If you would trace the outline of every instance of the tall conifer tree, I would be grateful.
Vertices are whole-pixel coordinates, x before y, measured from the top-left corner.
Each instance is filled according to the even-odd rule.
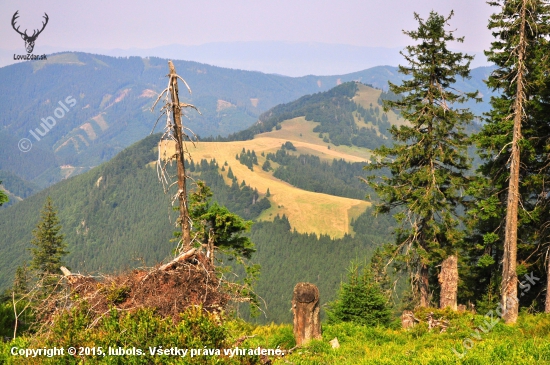
[[[32,256],[30,267],[38,272],[39,278],[44,278],[44,285],[48,286],[53,284],[52,275],[61,274],[60,268],[63,264],[61,259],[68,253],[66,250],[67,245],[64,241],[64,235],[60,233],[61,227],[59,220],[57,216],[57,212],[50,197],[48,197],[42,211],[40,220],[36,228],[33,232],[34,237],[31,243],[37,248],[31,248]]]
[[[394,141],[393,147],[381,147],[375,151],[376,158],[367,166],[368,170],[386,169],[390,173],[385,177],[369,176],[366,181],[378,194],[382,202],[377,207],[377,212],[386,213],[393,209],[397,210],[396,218],[400,225],[396,232],[396,251],[407,264],[413,275],[416,291],[420,293],[420,306],[429,306],[429,268],[457,252],[463,234],[458,228],[457,208],[462,204],[462,193],[466,186],[467,180],[464,174],[469,167],[467,152],[468,141],[463,127],[475,117],[469,110],[459,108],[458,104],[476,98],[477,92],[463,93],[457,91],[452,87],[457,77],[469,78],[471,56],[448,50],[447,42],[463,42],[463,38],[455,38],[452,31],[446,31],[445,26],[452,16],[453,12],[446,18],[432,11],[425,22],[418,14],[414,15],[419,24],[418,30],[403,32],[418,44],[406,47],[402,53],[409,66],[399,66],[399,72],[407,77],[400,86],[389,83],[390,91],[403,97],[397,101],[385,101],[385,110],[397,109],[409,123],[399,127],[393,126],[390,131]]]
[[[477,217],[483,218],[486,212],[494,212],[489,216],[485,216],[485,222],[479,221],[478,227],[485,232],[484,242],[498,247],[495,251],[501,251],[498,242],[502,242],[502,276],[500,293],[503,317],[507,323],[515,323],[518,315],[517,275],[518,241],[520,250],[532,251],[533,247],[530,243],[521,244],[521,240],[528,237],[537,223],[539,202],[537,198],[544,189],[540,179],[544,164],[543,160],[547,160],[548,119],[548,103],[542,100],[541,96],[548,84],[548,62],[543,60],[548,57],[548,0],[500,0],[491,2],[492,6],[500,7],[500,12],[492,15],[489,24],[496,39],[487,55],[489,60],[495,63],[498,68],[492,74],[487,83],[489,87],[499,91],[499,95],[491,100],[492,110],[487,116],[483,129],[476,137],[481,156],[485,161],[480,170],[488,180],[484,187],[485,200],[478,202]],[[494,224],[486,225],[492,219]]]

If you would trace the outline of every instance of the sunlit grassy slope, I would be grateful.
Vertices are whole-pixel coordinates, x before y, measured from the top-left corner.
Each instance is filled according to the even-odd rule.
[[[371,151],[365,148],[327,143],[313,130],[318,123],[314,121],[307,121],[303,116],[280,122],[281,129],[256,135],[254,140],[230,142],[210,142],[200,143],[190,151],[195,161],[215,158],[221,165],[227,162],[240,184],[244,179],[246,184],[258,189],[261,194],[265,194],[270,188],[272,208],[264,212],[258,219],[263,220],[271,220],[278,214],[287,216],[292,227],[302,233],[328,234],[332,237],[341,237],[346,233],[353,233],[350,229],[350,220],[362,213],[370,204],[370,202],[310,192],[295,187],[272,176],[272,172],[263,171],[261,167],[265,160],[264,154],[277,151],[285,141],[290,141],[298,149],[292,154],[309,154],[318,156],[324,160],[343,159],[350,162],[369,162]],[[358,91],[353,100],[364,107],[379,106],[378,101],[381,91],[362,84],[358,84]],[[244,149],[256,152],[259,164],[251,171],[237,160],[236,156]],[[387,112],[389,123],[402,125],[403,121],[393,111]],[[356,119],[356,123],[360,126],[365,123]],[[227,176],[227,167],[223,176]]]
[[[370,204],[369,202],[306,191],[295,187],[272,176],[272,172],[262,171],[261,166],[265,160],[261,153],[274,152],[280,148],[282,144],[289,140],[296,146],[299,152],[322,154],[327,158],[342,158],[352,161],[365,161],[357,156],[350,155],[311,143],[288,139],[265,137],[261,137],[253,140],[234,142],[209,142],[197,144],[197,148],[192,148],[191,152],[194,160],[209,159],[215,158],[221,166],[227,161],[228,166],[223,174],[227,176],[229,166],[240,183],[244,180],[249,185],[257,189],[262,194],[266,194],[268,187],[270,191],[272,207],[260,216],[259,220],[271,220],[278,214],[287,216],[292,227],[299,232],[306,233],[328,234],[332,237],[341,237],[346,233],[351,233],[349,224],[351,219],[361,214]],[[254,150],[258,158],[259,166],[254,166],[254,172],[250,170],[236,159],[236,155],[241,152],[243,148],[247,150]]]
[[[378,99],[383,91],[376,89],[372,88],[363,84],[358,84],[358,91],[352,100],[366,108],[369,108],[371,103],[373,106],[377,106],[377,104],[381,110],[381,105],[378,104]],[[393,125],[402,125],[406,123],[406,121],[390,110],[385,114],[387,114],[389,123]]]

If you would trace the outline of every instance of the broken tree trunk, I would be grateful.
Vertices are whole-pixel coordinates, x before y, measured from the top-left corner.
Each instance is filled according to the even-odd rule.
[[[293,323],[294,327],[293,329],[297,347],[309,342],[312,339],[321,339],[321,326],[320,317],[319,294],[319,290],[314,284],[306,283],[298,283],[294,288],[292,304],[292,309],[294,317]]]
[[[501,291],[501,303],[504,321],[508,324],[515,324],[518,316],[519,302],[517,296],[517,290],[518,282],[516,270],[517,262],[518,209],[520,202],[519,182],[521,159],[520,143],[522,138],[521,127],[524,115],[524,109],[526,101],[525,95],[527,87],[525,79],[527,72],[525,62],[526,50],[528,43],[527,35],[528,1],[523,0],[519,8],[519,20],[520,24],[519,35],[519,42],[517,46],[517,72],[515,76],[516,86],[513,115],[513,130],[510,161],[510,174],[507,194],[506,215],[504,241],[503,264]]]
[[[444,260],[441,267],[441,271],[438,277],[441,289],[440,294],[440,308],[450,307],[452,310],[457,311],[457,295],[458,279],[458,275],[457,256],[451,255]]]
[[[61,266],[60,269],[62,272],[64,276],[70,284],[74,284],[78,279],[79,277],[83,277],[82,275],[78,274],[74,274],[64,266]]]
[[[185,159],[183,141],[183,129],[181,117],[181,106],[179,101],[177,75],[175,68],[172,61],[168,61],[169,65],[170,89],[172,104],[172,113],[175,126],[173,131],[174,137],[176,140],[176,154],[177,170],[178,188],[179,210],[180,215],[178,219],[181,226],[182,234],[182,243],[183,251],[188,251],[191,247],[189,216],[187,205],[186,180],[184,161]]]
[[[190,258],[196,253],[197,249],[193,248],[181,254],[174,259],[168,263],[163,265],[158,269],[161,271],[165,271],[170,269],[176,264],[179,262],[182,262]]]

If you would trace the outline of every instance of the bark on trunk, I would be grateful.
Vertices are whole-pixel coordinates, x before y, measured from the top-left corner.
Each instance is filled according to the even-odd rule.
[[[180,215],[178,219],[181,226],[182,234],[182,241],[183,251],[188,251],[191,247],[189,217],[187,206],[186,179],[184,161],[185,159],[183,141],[183,130],[181,118],[181,109],[178,92],[178,86],[175,68],[171,60],[169,62],[171,91],[172,110],[174,121],[176,127],[173,132],[176,140],[176,157],[177,167],[178,189],[179,211]]]
[[[424,264],[422,264],[420,271],[420,307],[428,307],[429,305],[429,277],[428,266]]]
[[[308,283],[298,283],[294,289],[292,304],[292,309],[294,317],[293,323],[294,327],[293,330],[297,346],[300,346],[308,342],[312,339],[321,339],[321,326],[320,317],[319,294],[319,290],[315,285]]]
[[[457,297],[458,275],[457,256],[451,255],[444,260],[441,267],[441,271],[438,277],[441,289],[440,294],[440,308],[450,307],[452,310],[457,311]]]
[[[518,207],[519,203],[519,186],[520,152],[519,142],[521,138],[521,126],[523,109],[525,101],[524,98],[525,91],[524,78],[525,68],[524,61],[526,49],[526,0],[523,0],[520,17],[521,24],[520,29],[518,49],[517,77],[516,81],[517,85],[514,106],[514,119],[513,136],[511,148],[510,167],[510,175],[507,200],[503,261],[503,268],[501,292],[501,301],[503,318],[507,324],[512,324],[517,322],[519,304],[517,296],[517,276],[516,272],[517,254]]]

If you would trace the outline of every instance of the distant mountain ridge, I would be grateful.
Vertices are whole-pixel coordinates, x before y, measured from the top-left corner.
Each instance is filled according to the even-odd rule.
[[[48,56],[48,61],[26,62],[0,68],[0,169],[43,188],[63,179],[83,172],[108,160],[125,147],[149,134],[159,114],[149,111],[157,94],[166,86],[167,60],[156,58],[119,58],[81,53],[62,53]],[[259,115],[273,106],[295,100],[301,96],[327,90],[345,81],[360,81],[381,88],[387,86],[387,80],[398,83],[401,79],[395,67],[381,66],[345,75],[325,76],[308,76],[296,78],[216,67],[189,61],[174,61],[177,71],[187,80],[193,91],[191,95],[182,92],[182,100],[195,104],[203,114],[189,113],[188,126],[200,136],[227,135],[244,129],[256,122]],[[474,79],[461,85],[467,89],[478,88],[485,95],[491,94],[480,86],[489,69],[474,69]],[[63,102],[70,96],[77,103],[72,107]],[[23,152],[28,142],[33,143],[29,152]],[[47,129],[44,120],[52,127]],[[66,111],[60,104],[64,103]]]
[[[256,41],[238,42],[216,42],[197,45],[187,45],[175,44],[159,46],[151,48],[109,49],[90,48],[72,49],[70,51],[98,54],[116,57],[155,57],[169,59],[190,60],[226,68],[252,70],[270,74],[275,74],[296,77],[307,75],[330,75],[345,74],[381,65],[396,66],[403,63],[404,59],[399,53],[404,47],[388,48],[314,42]],[[13,63],[13,54],[15,50],[0,49],[0,67]],[[483,52],[474,53],[475,57],[473,67],[479,67],[489,65]],[[49,54],[69,51],[60,47],[52,47],[40,44],[40,52]]]

